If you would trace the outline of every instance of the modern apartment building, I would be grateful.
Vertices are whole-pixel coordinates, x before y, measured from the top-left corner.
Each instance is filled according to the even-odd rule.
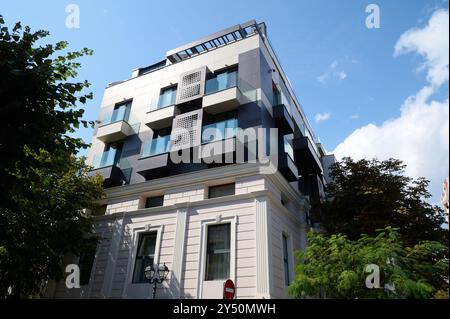
[[[152,65],[134,70],[128,80],[110,83],[105,91],[87,162],[95,168],[91,173],[103,175],[106,197],[98,210],[93,212],[96,230],[102,238],[95,252],[80,259],[81,288],[69,290],[63,282],[53,286],[48,296],[58,298],[151,298],[151,287],[143,274],[147,266],[159,267],[165,264],[170,271],[166,280],[158,286],[156,298],[222,298],[224,280],[231,279],[236,283],[236,298],[287,298],[287,285],[294,277],[294,251],[306,247],[306,233],[311,225],[309,213],[313,203],[321,200],[327,180],[327,168],[335,159],[327,154],[313,132],[267,37],[266,24],[251,21],[226,29],[169,51],[163,60]]]

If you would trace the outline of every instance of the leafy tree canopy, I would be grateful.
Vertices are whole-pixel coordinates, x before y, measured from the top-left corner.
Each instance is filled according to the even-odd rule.
[[[320,221],[328,235],[341,233],[354,240],[362,234],[374,235],[376,230],[390,226],[398,228],[405,245],[412,246],[422,240],[438,241],[448,245],[448,230],[441,227],[446,221],[443,211],[440,207],[431,205],[426,201],[431,197],[427,189],[429,181],[423,178],[413,179],[404,175],[405,166],[400,160],[392,159],[381,161],[375,159],[371,160],[364,159],[356,161],[350,158],[345,158],[331,167],[331,175],[333,182],[327,185],[327,200],[322,206],[319,215],[315,217]]]
[[[431,241],[423,241],[412,247],[404,247],[397,230],[388,226],[374,237],[363,235],[357,240],[353,241],[341,234],[328,237],[314,232],[308,234],[309,243],[306,249],[297,253],[296,277],[289,287],[290,294],[297,297],[354,298],[429,298],[435,296],[444,296],[448,299],[448,260],[443,256],[447,247],[440,243]],[[373,284],[378,283],[370,276],[376,273],[370,268],[366,270],[367,265],[377,265],[379,269],[379,288],[375,288]],[[368,281],[371,288],[366,287],[366,281]]]
[[[41,292],[42,285],[49,280],[61,278],[64,270],[62,260],[65,253],[78,254],[95,244],[95,239],[92,235],[92,220],[83,213],[83,209],[92,207],[92,203],[103,196],[101,177],[87,177],[88,168],[83,159],[75,156],[79,149],[88,146],[80,139],[69,136],[81,125],[87,126],[93,124],[82,120],[84,110],[76,106],[92,98],[92,93],[80,94],[89,86],[89,82],[72,82],[80,65],[76,60],[82,56],[93,54],[90,50],[84,49],[78,52],[66,52],[67,42],[37,46],[49,33],[45,31],[32,32],[28,26],[24,28],[17,22],[10,32],[0,14],[0,115],[0,297],[24,297]]]

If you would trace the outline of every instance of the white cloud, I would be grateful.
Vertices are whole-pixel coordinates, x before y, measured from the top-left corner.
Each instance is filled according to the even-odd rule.
[[[330,76],[330,74],[326,72],[326,73],[323,74],[317,77],[317,80],[321,83],[323,84],[326,83]]]
[[[317,123],[328,120],[329,118],[330,120],[331,114],[327,112],[323,112],[325,113],[319,113],[315,114],[315,122]]]
[[[347,78],[347,74],[342,70],[340,71],[336,71],[336,67],[337,68],[339,64],[337,61],[333,61],[328,67],[327,70],[316,78],[318,82],[324,84],[330,80],[333,79],[343,80]]]
[[[449,98],[439,101],[433,100],[433,96],[444,83],[448,82],[448,65],[449,47],[448,32],[449,20],[448,11],[439,10],[432,15],[427,26],[421,29],[416,28],[409,30],[402,35],[395,46],[395,57],[408,52],[417,53],[423,56],[425,60],[423,65],[427,72],[428,85],[424,87],[414,95],[406,98],[400,109],[401,113],[398,118],[390,119],[379,125],[369,124],[354,131],[341,143],[333,151],[338,158],[350,156],[356,159],[377,157],[378,159],[397,158],[402,160],[408,165],[406,172],[409,176],[416,177],[423,176],[431,181],[430,190],[433,196],[433,202],[437,202],[442,190],[442,182],[449,174]]]
[[[427,26],[421,29],[415,28],[409,30],[403,34],[397,42],[395,46],[394,56],[398,56],[410,52],[415,52],[421,55],[425,58],[425,62],[419,69],[427,69],[427,80],[434,86],[440,86],[449,79],[449,12],[444,10],[437,10],[432,16],[429,21]]]
[[[347,78],[347,74],[343,71],[342,71],[338,73],[338,78],[341,80],[343,80]]]
[[[355,120],[359,118],[359,114],[354,114],[352,115],[351,115],[350,119],[351,119]]]

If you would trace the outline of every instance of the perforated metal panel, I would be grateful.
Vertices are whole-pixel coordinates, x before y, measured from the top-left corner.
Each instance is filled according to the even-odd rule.
[[[207,69],[206,66],[204,67],[186,72],[180,75],[179,83],[177,91],[177,99],[176,103],[178,104],[202,97],[204,95],[205,81]]]
[[[187,148],[194,146],[197,146],[201,144],[201,140],[202,118],[203,110],[201,109],[187,113],[181,114],[175,117],[173,121],[172,132],[171,136],[172,146],[172,151]]]

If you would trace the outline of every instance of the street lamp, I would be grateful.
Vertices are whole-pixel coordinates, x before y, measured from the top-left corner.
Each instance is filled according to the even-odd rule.
[[[153,284],[152,298],[155,299],[157,286],[158,283],[162,283],[167,277],[169,271],[168,267],[167,267],[164,262],[163,266],[160,266],[156,272],[153,266],[147,266],[144,271],[145,276],[147,280],[148,280],[150,284]]]

